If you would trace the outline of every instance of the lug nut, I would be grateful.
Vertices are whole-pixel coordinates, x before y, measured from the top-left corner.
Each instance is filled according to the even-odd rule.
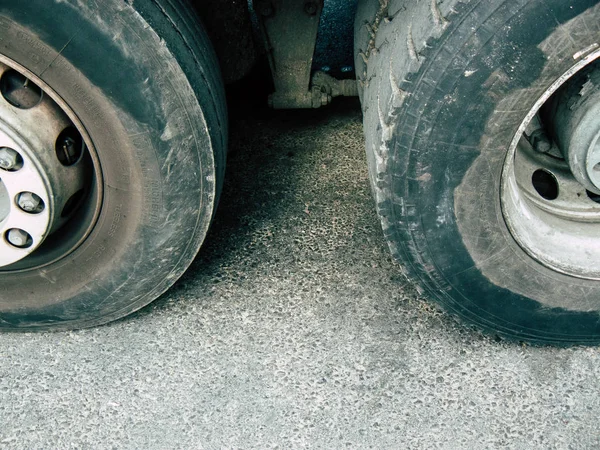
[[[16,247],[21,248],[26,248],[32,246],[32,239],[30,235],[26,232],[20,229],[10,229],[7,234],[7,239],[10,244]]]
[[[0,168],[9,171],[13,170],[17,170],[22,162],[22,159],[18,152],[12,149],[4,147],[5,148],[0,148]]]
[[[529,137],[530,142],[534,149],[536,151],[540,153],[547,153],[551,150],[552,146],[552,142],[546,133],[543,129],[536,129]]]
[[[29,192],[24,192],[18,195],[17,203],[22,210],[29,213],[38,213],[42,211],[44,207],[44,204],[41,198],[37,195],[33,193]]]

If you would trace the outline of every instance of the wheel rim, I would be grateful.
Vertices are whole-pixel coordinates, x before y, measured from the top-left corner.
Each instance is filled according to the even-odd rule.
[[[91,140],[75,114],[53,90],[33,74],[0,54],[0,271],[5,272],[28,270],[49,264],[69,254],[89,235],[98,216],[102,191],[100,166]]]
[[[600,173],[598,163],[600,159],[600,121],[596,112],[600,107],[600,95],[591,96],[589,86],[585,87],[587,76],[600,77],[600,51],[595,51],[577,63],[544,92],[524,120],[510,145],[503,169],[501,185],[501,203],[503,215],[508,228],[514,239],[532,258],[555,271],[581,278],[600,280],[600,190]],[[586,108],[575,107],[575,102],[586,103]]]

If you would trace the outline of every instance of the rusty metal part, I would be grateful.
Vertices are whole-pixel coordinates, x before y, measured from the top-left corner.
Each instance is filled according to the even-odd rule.
[[[332,98],[340,96],[358,96],[358,89],[356,79],[349,79],[339,80],[323,72],[319,71],[314,74],[312,78],[312,90],[319,90]]]
[[[301,108],[317,108],[329,102],[329,96],[319,90],[310,90],[312,62],[315,49],[320,16],[323,8],[323,0],[254,0],[254,8],[258,15],[262,35],[266,46],[275,88],[275,92],[269,97],[269,105],[276,109]]]
[[[301,91],[293,92],[288,92],[286,96],[272,94],[269,99],[269,104],[272,108],[277,109],[308,108],[318,108],[331,103],[332,99],[339,96],[358,96],[358,89],[356,80],[352,79],[339,80],[323,72],[319,71],[313,74],[309,90],[306,92]]]

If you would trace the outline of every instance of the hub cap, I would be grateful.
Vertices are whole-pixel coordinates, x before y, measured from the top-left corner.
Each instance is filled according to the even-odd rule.
[[[61,228],[73,214],[87,189],[86,175],[89,171],[89,159],[85,157],[86,149],[82,136],[64,111],[39,87],[19,72],[0,62],[0,267],[8,266],[25,258],[38,249],[51,234]]]

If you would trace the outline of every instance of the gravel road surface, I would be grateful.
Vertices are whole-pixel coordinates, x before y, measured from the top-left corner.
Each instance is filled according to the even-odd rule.
[[[368,186],[359,108],[356,102],[341,102],[319,111],[263,113],[240,117],[233,122],[227,182],[219,211],[205,246],[186,275],[165,295],[141,312],[111,325],[70,333],[0,334],[0,447],[11,449],[90,448],[191,449],[251,448],[402,449],[463,448],[580,449],[600,447],[600,354],[597,348],[535,348],[496,340],[454,320],[425,299],[390,258],[374,210]]]

